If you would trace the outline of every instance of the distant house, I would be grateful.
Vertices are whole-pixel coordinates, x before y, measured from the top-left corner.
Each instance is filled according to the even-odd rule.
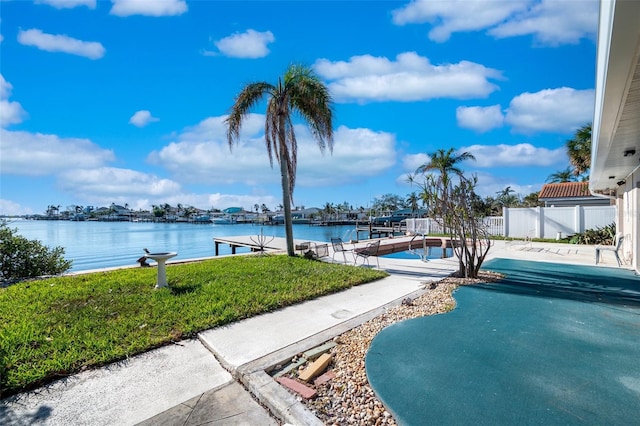
[[[592,195],[589,190],[589,182],[567,182],[561,183],[544,184],[538,196],[538,200],[544,202],[546,207],[573,207],[578,205],[585,206],[602,206],[611,205],[611,199],[604,197],[600,197]]]

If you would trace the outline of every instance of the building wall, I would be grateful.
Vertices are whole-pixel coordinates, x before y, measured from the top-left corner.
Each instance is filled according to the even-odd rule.
[[[639,257],[640,249],[640,171],[636,170],[631,176],[626,179],[626,183],[622,188],[622,195],[618,200],[618,204],[619,208],[618,227],[625,237],[622,254],[626,261],[631,261],[632,267],[636,272],[640,273],[640,261]]]

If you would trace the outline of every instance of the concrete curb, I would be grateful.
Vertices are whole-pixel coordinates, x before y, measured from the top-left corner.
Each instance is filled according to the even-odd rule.
[[[240,381],[251,394],[261,403],[269,409],[274,416],[286,423],[294,425],[324,425],[301,401],[275,381],[268,373],[277,365],[284,365],[296,355],[321,344],[374,318],[390,308],[400,305],[404,299],[418,297],[426,293],[427,289],[419,289],[376,308],[354,317],[339,324],[308,337],[255,360],[236,367],[230,364],[203,339],[198,338],[205,347],[213,354],[216,359],[236,380]]]

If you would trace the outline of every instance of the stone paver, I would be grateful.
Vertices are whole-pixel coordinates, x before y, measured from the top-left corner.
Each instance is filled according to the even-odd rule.
[[[219,388],[210,390],[175,407],[139,423],[139,426],[188,426],[207,425],[246,426],[263,425],[279,425],[245,390],[241,385],[233,381]]]

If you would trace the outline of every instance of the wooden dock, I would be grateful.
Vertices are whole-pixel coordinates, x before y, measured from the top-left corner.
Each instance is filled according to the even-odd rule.
[[[231,254],[237,254],[237,248],[248,248],[253,252],[267,251],[278,252],[286,252],[286,239],[281,237],[265,237],[260,245],[260,239],[255,236],[233,236],[229,237],[214,238],[215,250],[215,256],[219,256],[219,246],[223,244],[231,246]],[[402,236],[394,238],[381,238],[381,243],[378,252],[378,256],[405,251],[412,249],[419,249],[431,247],[452,248],[451,240],[447,237]],[[325,242],[294,239],[294,245],[296,252],[302,254],[311,247],[321,246],[330,248],[332,244]],[[353,248],[364,247],[369,240],[362,240],[357,243],[353,244]],[[345,244],[345,248],[351,248],[349,244]]]
[[[390,237],[398,235],[404,235],[406,232],[406,226],[398,224],[391,226],[377,226],[371,224],[364,226],[356,226],[356,236],[359,241],[360,239],[360,234],[363,233],[366,235],[368,234],[368,239],[381,238]]]
[[[231,254],[236,254],[237,248],[249,248],[252,252],[269,251],[287,251],[286,238],[278,237],[265,236],[261,238],[257,236],[232,236],[230,237],[214,238],[215,252],[215,256],[219,256],[219,246],[223,244],[231,246]],[[294,246],[299,247],[308,247],[304,244],[310,242],[307,240],[300,240],[294,239]],[[317,242],[317,244],[325,244],[327,243]],[[299,248],[298,250],[302,251],[304,248]]]

